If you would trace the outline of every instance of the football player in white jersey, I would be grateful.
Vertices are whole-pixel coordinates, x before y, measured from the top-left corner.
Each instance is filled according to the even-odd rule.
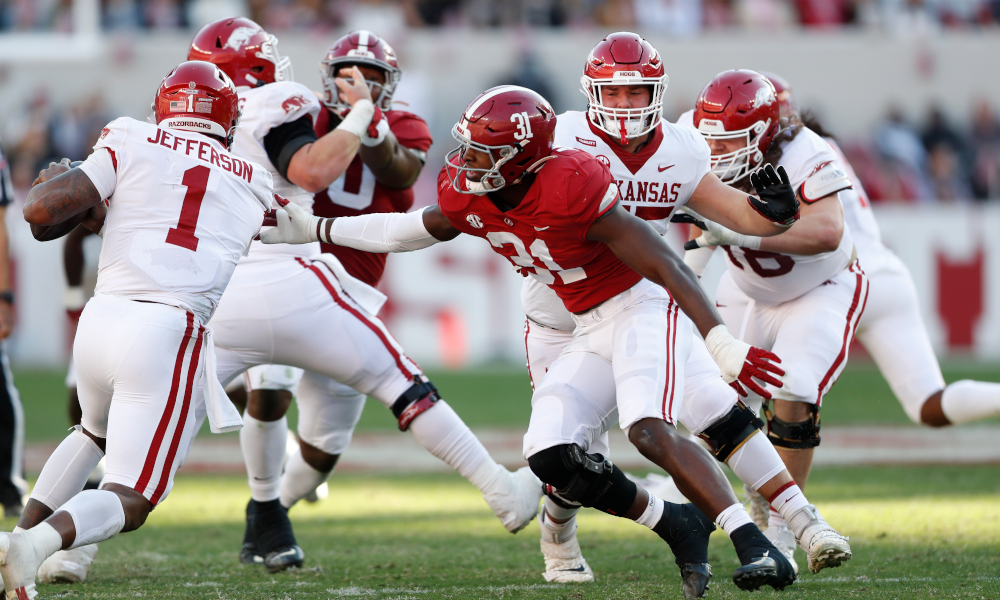
[[[855,335],[873,358],[909,418],[915,423],[935,427],[966,423],[1000,415],[1000,383],[961,380],[946,385],[920,313],[916,290],[909,271],[900,259],[882,243],[880,230],[870,203],[860,182],[833,137],[807,115],[801,117],[805,125],[819,132],[833,149],[854,185],[855,194],[842,194],[845,221],[850,228],[870,285],[868,302]],[[764,73],[775,87],[783,116],[796,116],[797,112],[791,88],[783,78],[770,73]]]
[[[708,145],[694,130],[662,120],[662,105],[668,76],[654,47],[632,32],[611,33],[594,48],[585,62],[582,84],[590,106],[586,112],[571,111],[558,116],[554,144],[587,151],[609,167],[621,191],[621,203],[626,210],[649,222],[660,235],[666,234],[673,211],[686,205],[699,212],[725,215],[723,206],[744,204],[747,194],[725,185],[711,172]],[[772,445],[760,434],[763,423],[739,399],[735,391],[723,383],[719,368],[708,352],[703,340],[696,335],[685,371],[685,404],[679,419],[685,427],[708,442],[718,460],[727,462],[748,487],[768,496],[794,526],[813,570],[837,566],[852,556],[846,539],[828,526],[795,483]],[[540,383],[547,370],[573,338],[574,320],[550,287],[528,276],[522,288],[526,352],[533,383]],[[594,576],[581,553],[576,537],[575,507],[566,506],[556,497],[547,494],[539,517],[546,568],[546,581],[592,581]],[[605,434],[591,448],[606,456],[610,455]],[[726,220],[734,228],[741,224]]]
[[[534,517],[541,495],[541,484],[527,467],[514,474],[497,464],[467,426],[439,395],[418,366],[408,358],[376,315],[385,299],[378,291],[351,276],[334,256],[320,253],[318,244],[265,246],[255,242],[248,257],[242,260],[211,324],[217,335],[220,381],[226,382],[251,367],[269,364],[289,365],[323,375],[377,399],[394,412],[401,430],[410,430],[422,446],[458,471],[483,492],[485,500],[507,529],[516,533]],[[274,175],[276,189],[292,203],[311,211],[314,192],[327,189],[351,164],[362,144],[391,137],[380,109],[375,108],[361,72],[356,68],[340,72],[336,84],[341,101],[352,107],[335,128],[318,138],[313,122],[321,107],[311,90],[292,81],[290,63],[276,53],[276,39],[247,18],[227,18],[208,24],[194,37],[188,58],[213,62],[232,77],[240,95],[245,124],[236,131],[234,153],[257,160]],[[245,562],[261,562],[272,572],[303,563],[303,551],[297,546],[287,513],[280,503],[280,480],[286,453],[288,395],[260,395],[250,398],[241,439],[252,496],[247,508],[247,532],[240,558]]]
[[[679,123],[695,127],[710,143],[713,170],[722,180],[748,190],[750,173],[759,165],[772,162],[785,167],[801,202],[801,219],[793,230],[767,239],[735,233],[706,216],[707,232],[694,229],[685,260],[699,274],[714,251],[700,248],[723,246],[729,266],[718,287],[716,301],[721,315],[742,340],[773,350],[795,366],[783,380],[784,386],[773,391],[773,411],[765,404],[768,434],[798,485],[805,487],[815,447],[819,445],[819,412],[822,400],[845,367],[848,349],[868,296],[868,281],[858,262],[849,227],[845,227],[840,195],[853,194],[850,180],[826,141],[799,123],[781,123],[774,88],[768,80],[754,71],[736,70],[720,73],[702,90],[694,110],[681,115]],[[767,534],[790,558],[794,552],[795,536],[772,503]],[[756,518],[762,521],[766,510],[757,510]]]
[[[239,116],[237,92],[230,78],[213,64],[185,61],[164,78],[157,91],[153,108],[157,125],[122,117],[108,124],[87,160],[72,170],[66,159],[42,172],[29,194],[23,212],[38,239],[50,239],[69,232],[81,222],[104,236],[96,292],[83,311],[73,346],[83,422],[53,452],[38,478],[25,511],[13,534],[0,534],[0,570],[9,596],[24,599],[34,597],[34,582],[41,562],[57,551],[92,544],[140,527],[153,509],[166,498],[196,430],[197,411],[207,412],[214,433],[239,429],[242,421],[216,380],[212,331],[207,326],[240,257],[246,254],[272,200],[271,175],[264,167],[229,153]],[[81,491],[88,476],[105,453],[107,469],[101,489]]]

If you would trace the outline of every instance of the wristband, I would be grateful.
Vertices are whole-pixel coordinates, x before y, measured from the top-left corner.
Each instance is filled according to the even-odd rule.
[[[82,286],[68,286],[64,292],[64,306],[67,311],[75,311],[80,309],[86,304],[86,294]]]
[[[375,108],[372,102],[366,99],[356,101],[350,111],[343,119],[336,129],[346,131],[355,134],[359,139],[363,139],[374,116]]]
[[[365,136],[361,138],[361,143],[368,147],[374,147],[379,145],[384,142],[390,130],[388,120],[379,108],[375,106],[373,119],[367,129]]]

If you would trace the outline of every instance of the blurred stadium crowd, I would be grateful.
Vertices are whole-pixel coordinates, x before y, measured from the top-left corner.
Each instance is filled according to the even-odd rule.
[[[868,138],[840,140],[873,203],[888,201],[918,203],[1000,201],[1000,126],[995,109],[984,98],[971,107],[967,123],[952,123],[939,108],[932,108],[921,123],[909,123],[898,110],[892,108]],[[9,159],[14,187],[23,195],[39,171],[51,160],[69,157],[75,160],[85,158],[104,125],[113,117],[100,94],[86,97],[69,106],[54,106],[47,93],[40,88],[21,106],[7,113],[3,137],[4,151]],[[518,84],[544,88],[545,78],[535,72],[533,77],[519,78]],[[537,89],[542,94],[549,90]]]
[[[644,30],[669,32],[678,35],[693,35],[714,30],[777,30],[801,27],[816,28],[858,27],[901,33],[928,33],[947,28],[996,27],[1000,21],[1000,0],[95,0],[101,3],[102,25],[106,30],[185,29],[205,21],[199,17],[207,11],[214,15],[224,4],[224,13],[247,14],[270,31],[305,30],[326,31],[349,26],[358,13],[379,13],[380,20],[395,20],[408,27],[467,26],[490,27],[504,26],[633,28],[640,24]],[[72,30],[72,0],[0,0],[0,30],[12,31],[45,30],[66,31]]]

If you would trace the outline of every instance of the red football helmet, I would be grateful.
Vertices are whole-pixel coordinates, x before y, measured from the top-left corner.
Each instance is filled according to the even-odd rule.
[[[625,144],[628,140],[646,134],[658,124],[662,116],[663,98],[668,81],[662,62],[656,50],[646,41],[636,34],[628,32],[618,32],[608,36],[593,49],[586,62],[581,82],[589,103],[588,114],[591,122],[597,127]],[[651,100],[647,107],[626,109],[605,107],[602,103],[601,87],[610,85],[617,86],[646,85],[651,87]]]
[[[780,118],[786,119],[798,113],[797,105],[792,94],[792,89],[789,83],[782,77],[776,74],[769,72],[761,71],[760,74],[766,77],[771,83],[775,90],[776,97],[779,104]]]
[[[760,166],[772,140],[779,130],[779,108],[773,85],[769,80],[755,71],[745,70],[731,70],[720,73],[701,91],[693,115],[693,125],[708,139],[743,139],[745,146],[731,152],[712,156],[712,170],[726,183],[738,181]]]
[[[187,60],[200,60],[216,64],[228,75],[237,86],[257,87],[277,81],[292,81],[292,68],[290,58],[281,56],[277,52],[277,38],[269,34],[252,20],[240,17],[231,17],[218,20],[204,26],[194,37]]]
[[[220,137],[226,145],[227,149],[231,148],[233,136],[241,116],[236,88],[231,79],[218,66],[202,61],[188,61],[177,66],[162,80],[157,90],[152,107],[157,124],[169,128],[190,131]]]
[[[481,94],[469,104],[460,120],[452,129],[452,135],[461,145],[445,156],[445,169],[454,189],[461,193],[483,194],[517,183],[527,174],[535,171],[551,158],[556,117],[548,101],[534,91],[519,86],[505,85],[492,88]],[[493,164],[490,169],[472,168],[464,165],[463,154],[469,147],[490,155]],[[468,173],[482,173],[478,181],[469,179]]]
[[[334,82],[340,69],[348,65],[365,65],[381,69],[385,74],[385,83],[366,81],[371,90],[378,88],[380,92],[373,103],[383,111],[390,109],[392,95],[399,81],[401,74],[394,51],[391,46],[374,33],[364,30],[356,30],[340,38],[330,47],[321,63],[321,76],[325,91],[323,103],[333,111],[343,115],[351,106],[339,100],[339,91]]]

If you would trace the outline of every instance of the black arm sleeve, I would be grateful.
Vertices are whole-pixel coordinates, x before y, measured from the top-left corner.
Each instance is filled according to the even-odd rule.
[[[264,138],[263,142],[265,150],[271,162],[278,170],[282,177],[287,178],[288,167],[292,157],[300,148],[307,144],[315,142],[318,138],[313,128],[313,123],[311,117],[307,115],[297,120],[283,124],[270,130]]]

